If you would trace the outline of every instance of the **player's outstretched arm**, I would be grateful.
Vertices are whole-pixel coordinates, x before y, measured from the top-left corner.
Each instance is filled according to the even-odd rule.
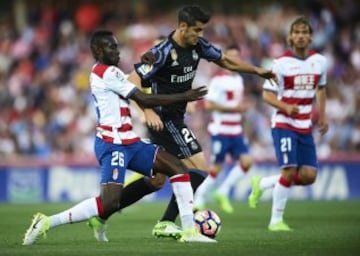
[[[223,54],[220,60],[215,63],[217,64],[223,68],[227,69],[231,71],[238,71],[238,72],[254,74],[258,75],[266,79],[272,79],[276,82],[277,82],[277,78],[275,74],[270,70],[258,67],[251,64],[243,61],[239,59],[236,59],[226,55],[227,54]]]
[[[175,103],[187,101],[188,102],[198,100],[203,98],[207,92],[207,90],[205,86],[200,87],[195,89],[191,89],[183,93],[180,93],[168,95],[169,94],[163,95],[149,95],[144,93],[139,90],[138,90],[133,94],[129,98],[132,99],[142,106],[143,107],[152,107],[162,105],[167,105]]]

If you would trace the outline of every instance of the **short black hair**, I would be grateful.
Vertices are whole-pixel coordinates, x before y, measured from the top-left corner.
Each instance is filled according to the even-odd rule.
[[[188,25],[190,26],[194,26],[195,25],[197,21],[201,22],[205,24],[209,21],[211,16],[197,5],[189,5],[184,7],[179,11],[178,16],[178,22],[184,22]]]
[[[96,47],[100,45],[102,39],[106,37],[113,36],[113,32],[108,30],[97,30],[91,35],[90,40],[90,49],[93,56],[95,60],[98,60],[96,51]]]

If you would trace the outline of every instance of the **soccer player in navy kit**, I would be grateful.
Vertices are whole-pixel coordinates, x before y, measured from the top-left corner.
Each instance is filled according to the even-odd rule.
[[[197,6],[191,5],[181,9],[178,14],[178,27],[166,38],[159,44],[155,46],[144,56],[148,61],[135,64],[135,71],[130,74],[129,80],[136,84],[140,84],[151,87],[153,94],[170,94],[182,92],[191,88],[200,59],[211,61],[228,70],[256,74],[267,79],[272,79],[276,76],[269,70],[263,69],[230,57],[202,37],[205,26],[210,19],[209,15]],[[181,159],[188,168],[194,170],[190,172],[192,185],[194,192],[204,179],[208,168],[202,149],[194,134],[183,121],[187,103],[178,103],[151,109],[144,110],[151,137],[152,142],[165,148],[167,152]],[[125,206],[162,187],[165,181],[166,177],[162,175],[157,175],[150,180],[145,177],[128,185],[123,191],[129,196],[123,198]],[[173,223],[178,215],[178,208],[173,195],[164,215],[153,229],[153,235],[178,238],[182,230]]]

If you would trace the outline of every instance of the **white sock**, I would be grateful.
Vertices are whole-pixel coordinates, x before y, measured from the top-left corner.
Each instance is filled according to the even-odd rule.
[[[276,224],[277,223],[281,221],[283,221],[283,216],[290,190],[290,185],[289,187],[285,186],[279,181],[275,185],[273,192],[272,212],[271,216],[270,225]]]
[[[182,226],[183,231],[184,230],[192,228],[195,228],[193,217],[193,202],[194,200],[193,195],[193,191],[191,186],[189,174],[181,174],[170,177],[170,181],[177,203]]]
[[[229,172],[226,178],[225,179],[221,184],[217,190],[218,193],[222,195],[228,196],[231,188],[245,175],[245,173],[241,166],[238,164],[236,164]]]
[[[217,179],[213,176],[209,174],[197,189],[194,196],[194,205],[195,207],[199,207],[203,206],[206,202],[206,196],[208,192],[213,186],[216,180]]]
[[[275,185],[279,180],[281,176],[280,173],[279,175],[275,175],[266,177],[262,177],[260,180],[259,185],[260,189],[264,191],[265,190],[272,188],[274,188]]]
[[[90,198],[83,201],[77,204],[71,208],[57,214],[50,216],[50,228],[57,227],[55,226],[71,223],[79,222],[84,221],[91,218],[91,217],[99,215],[98,214],[98,209],[97,204],[95,196],[94,198]]]

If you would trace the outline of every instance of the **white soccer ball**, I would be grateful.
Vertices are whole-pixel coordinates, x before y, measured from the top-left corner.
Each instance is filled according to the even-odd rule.
[[[220,232],[221,226],[221,220],[219,216],[212,210],[207,209],[205,210],[201,210],[197,211],[194,215],[194,219],[197,230],[202,234],[211,238],[215,238],[218,234]]]

